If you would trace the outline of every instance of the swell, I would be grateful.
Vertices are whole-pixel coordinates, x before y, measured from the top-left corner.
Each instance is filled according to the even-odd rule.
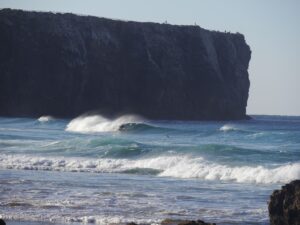
[[[182,156],[162,156],[132,160],[133,159],[123,159],[101,158],[97,159],[73,157],[74,158],[58,157],[36,157],[25,155],[10,155],[0,154],[1,168],[6,169],[35,170],[45,170],[67,172],[81,172],[104,173],[126,173],[149,174],[165,177],[172,177],[184,179],[196,178],[197,179],[210,180],[229,181],[245,183],[261,183],[265,184],[272,183],[285,183],[300,178],[300,162],[291,163],[278,166],[232,166],[218,163],[206,160],[200,157]]]
[[[161,137],[160,134],[158,139],[137,139],[135,135],[131,137],[120,135],[101,136],[97,135],[79,135],[73,136],[64,140],[60,139],[50,139],[46,140],[37,138],[36,139],[20,138],[14,139],[14,136],[0,134],[0,153],[7,154],[41,155],[49,157],[61,156],[72,157],[88,157],[124,159],[134,159],[148,157],[158,157],[163,155],[176,156],[182,155],[196,157],[204,157],[208,160],[238,165],[248,165],[250,164],[257,165],[259,159],[264,159],[260,162],[267,163],[274,163],[295,162],[300,160],[296,150],[282,148],[270,150],[256,145],[252,146],[244,146],[237,143],[233,145],[223,143],[215,144],[212,140],[207,143],[184,143],[175,141],[181,136]]]

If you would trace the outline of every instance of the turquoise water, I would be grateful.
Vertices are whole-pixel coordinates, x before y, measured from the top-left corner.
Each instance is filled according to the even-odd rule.
[[[119,223],[133,221],[141,223],[145,222],[154,224],[166,218],[187,219],[200,219],[221,224],[268,224],[267,202],[272,191],[285,183],[295,179],[300,179],[300,117],[266,116],[254,116],[254,120],[217,122],[150,121],[136,116],[123,116],[114,120],[110,120],[99,116],[80,116],[72,120],[63,120],[45,116],[38,119],[20,118],[0,118],[0,216],[9,221],[29,221],[38,224],[54,223],[81,224],[85,223],[100,224]]]

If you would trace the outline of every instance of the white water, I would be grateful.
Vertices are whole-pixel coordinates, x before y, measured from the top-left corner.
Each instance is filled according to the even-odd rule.
[[[194,158],[186,156],[162,156],[135,160],[123,159],[90,159],[86,158],[42,157],[35,157],[23,155],[0,155],[0,168],[7,169],[36,170],[66,171],[77,172],[115,173],[122,172],[132,169],[151,169],[161,171],[158,175],[164,177],[187,178],[196,178],[208,180],[215,180],[232,181],[240,183],[260,183],[264,184],[273,183],[285,183],[295,179],[299,179],[300,175],[300,163],[292,163],[271,168],[269,168],[262,166],[231,166],[223,165],[208,161],[201,158]]]
[[[150,219],[139,219],[132,217],[131,218],[126,216],[111,216],[107,215],[95,216],[67,216],[59,214],[59,215],[52,214],[38,215],[37,215],[33,213],[27,213],[20,212],[18,213],[11,213],[13,214],[2,216],[6,219],[4,220],[23,221],[50,221],[55,224],[56,223],[60,223],[58,224],[64,223],[71,224],[73,223],[86,224],[109,225],[107,224],[113,225],[130,223],[130,222],[134,221],[139,224],[145,224],[158,225],[160,224],[158,220]],[[47,205],[41,205],[43,204],[37,206],[39,207],[43,207],[47,208]],[[65,204],[61,204],[61,205],[56,207],[65,207]]]
[[[219,130],[225,132],[237,130],[238,129],[234,127],[234,126],[226,124],[227,125],[222,126]]]
[[[84,116],[84,115],[76,118],[69,122],[69,123],[66,128],[66,131],[72,132],[85,133],[109,132],[111,132],[118,131],[122,125],[128,124],[131,123],[140,123],[144,121],[140,116],[132,115],[124,115],[114,119],[109,119],[104,117],[100,115],[94,115]]]
[[[54,117],[46,115],[44,116],[42,116],[38,118],[38,121],[43,123],[44,122],[48,122],[54,120]]]

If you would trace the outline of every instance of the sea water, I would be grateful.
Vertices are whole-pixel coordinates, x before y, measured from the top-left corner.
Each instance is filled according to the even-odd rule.
[[[0,118],[0,216],[10,224],[47,224],[106,224],[131,222],[156,224],[165,218],[184,219],[199,219],[220,224],[269,224],[267,206],[271,193],[289,181],[300,178],[300,117],[274,116],[253,116],[253,120],[241,121],[211,122],[189,121],[151,121],[132,115],[125,115],[111,120],[98,115],[87,115],[70,120],[57,119],[48,115],[37,119],[24,118]]]

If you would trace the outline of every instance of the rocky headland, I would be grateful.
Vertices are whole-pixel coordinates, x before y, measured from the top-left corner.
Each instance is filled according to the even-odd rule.
[[[19,10],[1,9],[0,17],[0,116],[23,116],[38,117],[42,115],[51,115],[57,117],[73,117],[89,111],[96,111],[106,116],[116,116],[126,113],[138,114],[151,119],[211,120],[245,119],[249,87],[248,66],[251,53],[243,35],[211,31],[195,26],[183,26],[145,22],[122,21],[88,16],[80,16],[68,13],[32,12]]]

